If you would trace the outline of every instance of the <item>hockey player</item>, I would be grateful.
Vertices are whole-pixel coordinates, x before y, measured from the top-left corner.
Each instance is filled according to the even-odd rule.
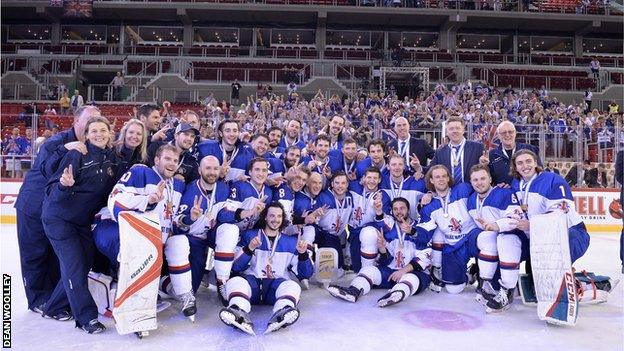
[[[368,156],[357,164],[356,171],[357,179],[361,178],[369,167],[375,167],[379,169],[383,177],[388,176],[389,172],[386,162],[386,157],[387,147],[384,141],[376,139],[372,140],[368,146]]]
[[[104,117],[96,116],[88,120],[85,129],[87,155],[73,149],[64,156],[56,172],[51,177],[46,189],[46,195],[41,216],[46,234],[59,260],[61,271],[61,279],[46,307],[46,312],[56,315],[66,310],[66,303],[69,302],[77,327],[90,334],[101,333],[107,328],[97,320],[98,309],[89,291],[87,276],[92,265],[95,250],[91,227],[92,219],[105,202],[106,196],[116,182],[116,164],[113,150],[109,146],[111,131],[110,123]]]
[[[44,189],[52,174],[46,173],[46,169],[57,171],[58,164],[67,152],[74,149],[80,150],[84,155],[88,151],[82,142],[87,121],[92,117],[99,116],[101,112],[94,106],[85,106],[76,110],[72,128],[61,132],[49,138],[41,147],[32,168],[27,172],[20,190],[15,204],[17,223],[17,234],[19,249],[21,270],[24,283],[25,293],[29,310],[59,320],[68,320],[72,318],[68,310],[61,312],[57,315],[51,315],[51,312],[44,311],[44,306],[50,297],[60,278],[60,271],[57,257],[45,233],[41,217],[42,205],[45,193]]]
[[[216,156],[222,166],[220,175],[220,179],[227,181],[236,180],[243,176],[247,167],[249,159],[241,151],[244,145],[240,140],[240,130],[237,122],[230,120],[222,120],[218,127],[218,140],[208,140],[201,143],[197,146],[200,160],[209,155]]]
[[[409,203],[406,199],[398,197],[392,201],[392,216],[384,216],[382,210],[382,202],[378,199],[373,206],[377,214],[377,221],[379,226],[383,232],[375,230],[376,236],[375,248],[379,253],[378,266],[371,265],[362,267],[355,279],[351,282],[349,287],[345,288],[335,285],[329,285],[328,290],[332,296],[351,302],[356,302],[359,297],[367,293],[373,288],[385,288],[390,290],[378,300],[378,307],[386,307],[400,302],[411,296],[422,292],[429,284],[430,279],[427,271],[430,265],[431,248],[420,250],[410,235],[413,229],[410,223],[409,214]]]
[[[302,162],[310,171],[320,173],[324,178],[324,184],[325,186],[332,175],[332,171],[329,165],[330,160],[329,156],[329,152],[331,140],[327,135],[318,135],[314,142],[314,151],[313,155],[309,155],[303,158],[302,157]]]
[[[420,203],[422,197],[427,191],[426,185],[423,179],[417,179],[412,176],[404,176],[405,164],[405,160],[401,155],[394,153],[388,159],[389,172],[386,176],[382,177],[381,187],[389,196],[391,200],[400,197],[407,199],[410,204],[412,204],[410,211],[410,219],[417,221],[419,218],[418,207],[415,205]]]
[[[214,267],[216,275],[217,285],[221,298],[224,294],[223,286],[229,278],[236,246],[239,239],[239,228],[234,224],[234,212],[224,209],[230,194],[230,188],[226,183],[218,180],[220,168],[218,159],[213,156],[206,156],[200,163],[200,179],[188,185],[181,200],[180,207],[181,216],[178,220],[180,232],[187,235],[189,243],[189,260],[191,265],[192,283],[192,291],[196,292],[200,285],[205,272],[208,246],[215,250],[214,259]]]
[[[227,325],[232,326],[250,334],[254,335],[253,324],[248,315],[251,309],[251,304],[266,304],[273,305],[273,315],[269,321],[265,333],[272,332],[289,326],[296,322],[300,313],[297,307],[299,300],[301,289],[298,284],[289,279],[289,266],[296,266],[299,279],[308,279],[313,273],[313,266],[307,251],[307,244],[295,236],[289,236],[282,233],[285,226],[285,213],[280,203],[270,203],[263,211],[258,224],[259,229],[249,230],[242,234],[240,244],[241,248],[234,262],[233,270],[240,275],[230,279],[226,285],[228,306],[220,311],[219,317]]]
[[[286,182],[277,187],[273,188],[273,199],[281,204],[285,210],[287,223],[285,231],[288,235],[295,235],[300,233],[300,228],[296,225],[304,223],[295,223],[294,220],[293,214],[295,203],[295,197],[296,193],[302,191],[306,184],[311,173],[308,169],[297,167],[290,170],[291,175]]]
[[[328,208],[327,206],[323,207],[323,206],[315,209],[317,199],[323,188],[322,176],[316,172],[311,172],[306,183],[306,186],[300,191],[295,193],[295,198],[293,206],[293,221],[296,223],[300,223],[304,224],[302,231],[302,237],[308,244],[311,249],[315,238],[315,229],[313,226],[325,213]]]
[[[516,152],[511,158],[511,172],[513,177],[512,188],[515,192],[524,215],[517,220],[516,227],[524,232],[530,240],[533,231],[537,231],[536,227],[531,229],[529,220],[532,216],[552,212],[559,213],[566,217],[568,225],[568,238],[571,263],[583,256],[589,247],[590,237],[582,219],[576,210],[574,200],[569,185],[561,176],[552,172],[543,172],[538,163],[538,156],[530,150],[523,149]],[[615,281],[605,276],[596,276],[592,273],[587,274],[575,273],[580,302],[590,303],[605,302],[609,292],[613,290],[619,281]],[[497,295],[498,299],[495,308],[508,302],[509,297],[502,294]]]
[[[433,249],[432,262],[433,266],[432,275],[432,290],[439,292],[444,282],[447,292],[454,294],[462,292],[466,285],[467,279],[466,273],[468,260],[472,257],[477,257],[481,278],[491,280],[495,274],[498,255],[496,247],[496,233],[491,231],[483,231],[477,227],[468,212],[466,202],[472,191],[470,184],[462,183],[453,186],[453,181],[447,168],[443,165],[437,165],[430,168],[424,178],[428,188],[435,193],[433,200],[421,210],[421,218],[417,228],[418,235],[416,240],[420,243],[425,243],[431,240]]]
[[[288,122],[286,129],[286,133],[280,142],[279,146],[285,149],[291,146],[297,146],[301,150],[306,147],[305,141],[299,139],[301,131],[301,123],[298,119],[293,119]]]
[[[372,167],[365,172],[364,176],[360,182],[351,182],[349,186],[350,193],[353,199],[353,212],[350,217],[348,225],[349,233],[348,241],[352,266],[353,271],[357,273],[361,267],[366,266],[373,265],[376,252],[374,245],[377,234],[374,226],[375,220],[375,209],[373,206],[373,202],[378,200],[382,201],[384,209],[386,213],[390,213],[390,197],[378,188],[381,181],[381,174],[378,168]],[[367,245],[363,244],[367,241],[373,250],[366,250]]]
[[[276,126],[272,126],[267,132],[269,140],[269,147],[268,152],[271,157],[280,159],[286,148],[279,146],[279,145],[282,138],[283,132],[281,128]]]
[[[269,168],[269,162],[263,158],[255,158],[248,163],[247,172],[249,177],[249,181],[238,181],[233,183],[230,188],[231,192],[228,201],[227,210],[236,212],[234,215],[236,224],[241,231],[253,228],[259,218],[260,214],[267,204],[273,201],[273,191],[271,187],[265,185],[268,176]]]
[[[329,164],[332,174],[340,170],[344,171],[347,175],[350,181],[353,181],[357,179],[356,171],[357,157],[357,144],[355,140],[347,137],[342,144],[341,150],[333,150],[329,152],[330,159]]]
[[[189,242],[185,235],[173,235],[178,233],[177,225],[174,221],[174,215],[178,212],[180,202],[185,186],[182,181],[174,177],[179,164],[179,152],[177,148],[171,145],[166,144],[159,147],[154,158],[154,166],[150,168],[139,164],[132,167],[119,181],[115,186],[108,199],[108,209],[115,222],[121,211],[134,211],[141,212],[154,211],[159,214],[165,257],[167,261],[170,279],[163,279],[162,291],[182,302],[182,313],[189,318],[196,313],[195,298],[191,288],[192,279],[189,258]],[[119,253],[119,226],[107,226],[107,231],[97,232],[96,242],[100,250],[111,260],[116,260]]]
[[[330,247],[335,249],[338,253],[338,261],[339,267],[346,268],[344,259],[345,255],[342,250],[343,244],[346,244],[346,226],[350,219],[353,209],[353,199],[351,194],[348,190],[348,179],[346,175],[342,170],[332,176],[329,189],[322,191],[319,195],[314,206],[314,210],[321,208],[327,209],[324,215],[320,218],[315,226],[315,238],[314,242],[320,247]]]
[[[481,304],[487,304],[486,312],[500,311],[509,308],[508,304],[513,300],[513,293],[517,283],[520,263],[527,259],[529,250],[528,239],[522,231],[516,229],[516,220],[521,212],[520,205],[511,189],[491,185],[492,181],[488,165],[479,164],[471,167],[470,172],[470,182],[475,192],[468,198],[467,205],[468,211],[478,227],[482,230],[498,232],[496,239],[499,257],[500,277],[500,292],[494,292],[491,281],[484,279],[479,279],[477,299]],[[492,301],[498,293],[506,296],[506,305],[499,304]],[[479,266],[494,264],[480,257]]]
[[[186,183],[189,183],[198,178],[198,161],[196,158],[190,151],[194,146],[196,138],[199,134],[198,130],[194,128],[189,124],[185,123],[181,123],[175,128],[174,139],[168,143],[162,142],[153,142],[148,149],[148,156],[149,154],[147,165],[150,167],[154,165],[154,156],[157,150],[161,145],[168,144],[176,147],[180,154],[180,164],[176,172],[175,177]]]

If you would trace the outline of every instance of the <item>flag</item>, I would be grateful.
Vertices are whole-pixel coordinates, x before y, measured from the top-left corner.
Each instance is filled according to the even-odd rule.
[[[64,0],[64,15],[67,17],[92,17],[93,4],[93,0]]]

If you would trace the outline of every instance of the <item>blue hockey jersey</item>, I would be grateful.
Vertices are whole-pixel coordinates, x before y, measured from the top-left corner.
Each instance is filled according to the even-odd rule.
[[[226,208],[227,201],[230,195],[230,188],[225,182],[217,181],[214,186],[213,191],[209,193],[204,192],[201,188],[199,179],[188,185],[181,199],[179,210],[180,215],[179,224],[180,233],[191,235],[202,239],[206,239],[208,233],[222,223],[235,223],[234,212],[230,211]],[[196,197],[201,198],[201,208],[204,214],[195,221],[192,221],[190,213]]]
[[[511,189],[494,186],[483,200],[479,199],[477,193],[474,191],[468,199],[467,204],[468,211],[475,223],[480,229],[484,229],[481,224],[477,219],[481,218],[487,223],[496,223],[501,232],[505,232],[510,231],[516,228],[515,222],[521,215],[521,209],[514,193]]]

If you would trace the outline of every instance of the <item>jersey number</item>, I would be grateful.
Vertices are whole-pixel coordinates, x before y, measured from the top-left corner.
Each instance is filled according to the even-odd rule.
[[[127,172],[123,175],[122,176],[119,181],[120,182],[124,183],[128,181],[130,178],[132,174],[129,170],[128,172]]]

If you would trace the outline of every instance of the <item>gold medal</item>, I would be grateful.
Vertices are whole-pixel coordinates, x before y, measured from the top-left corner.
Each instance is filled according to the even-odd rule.
[[[522,206],[521,204],[521,208],[523,212],[527,212],[528,210],[528,206],[527,204],[523,204]]]
[[[444,218],[448,218],[449,216],[449,214],[448,213],[444,213],[443,217],[444,215]]]

